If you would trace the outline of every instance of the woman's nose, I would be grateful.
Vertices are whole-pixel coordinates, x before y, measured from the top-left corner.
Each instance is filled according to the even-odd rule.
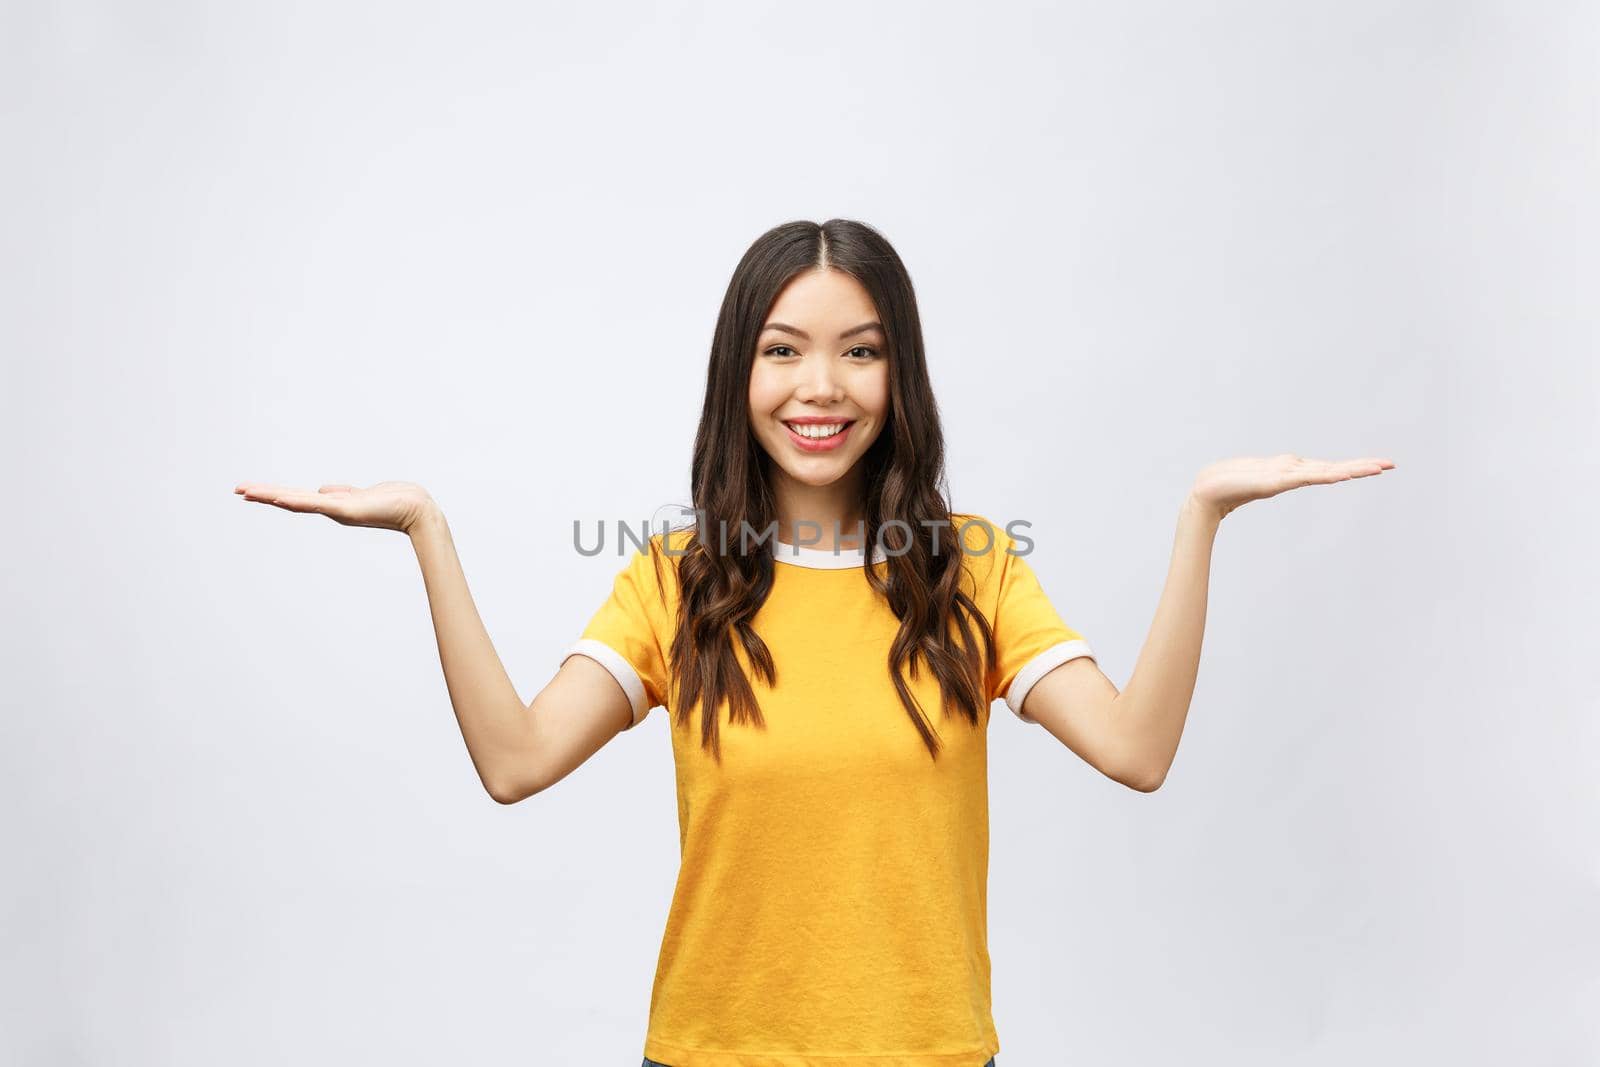
[[[797,398],[803,400],[834,400],[842,397],[842,384],[831,361],[827,357],[818,355],[803,361],[800,373],[800,381],[796,390]]]

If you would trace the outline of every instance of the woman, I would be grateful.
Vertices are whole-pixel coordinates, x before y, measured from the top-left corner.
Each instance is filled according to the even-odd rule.
[[[420,486],[399,482],[302,490],[246,482],[235,489],[247,499],[409,534],[423,572],[450,696],[479,778],[495,800],[511,804],[550,787],[654,707],[670,708],[682,861],[654,980],[644,1067],[993,1067],[999,1046],[991,1015],[986,903],[988,841],[986,729],[993,700],[1047,731],[1102,773],[1141,792],[1158,788],[1172,763],[1197,677],[1211,544],[1222,518],[1243,503],[1299,487],[1371,475],[1395,466],[1387,460],[1234,459],[1202,470],[1181,510],[1173,561],[1147,644],[1122,692],[1099,670],[1085,637],[1063,623],[1026,560],[1028,538],[946,505],[942,438],[911,281],[895,250],[872,227],[846,220],[781,224],[755,241],[735,270],[717,322],[692,468],[693,522],[642,539],[550,683],[524,709],[475,610],[441,510]]]

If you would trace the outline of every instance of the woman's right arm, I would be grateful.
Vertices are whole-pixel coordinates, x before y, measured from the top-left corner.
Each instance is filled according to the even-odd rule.
[[[586,656],[570,656],[530,704],[525,708],[494,648],[473,601],[442,510],[431,505],[407,529],[423,575],[448,692],[471,759],[486,790],[498,803],[511,804],[544,790],[570,773],[634,720],[628,698],[609,672]]]
[[[628,697],[606,669],[583,655],[570,656],[530,704],[525,708],[495,650],[472,599],[444,514],[424,488],[407,482],[383,482],[367,488],[328,484],[314,491],[248,481],[235,487],[236,495],[291,511],[322,514],[340,524],[392,529],[408,534],[421,568],[450,699],[470,757],[484,787],[497,802],[511,804],[546,789],[570,773],[634,720]]]

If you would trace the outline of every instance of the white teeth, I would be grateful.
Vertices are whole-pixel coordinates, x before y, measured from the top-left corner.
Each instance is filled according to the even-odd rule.
[[[830,437],[840,432],[846,424],[840,423],[838,424],[817,424],[813,425],[797,424],[788,424],[796,433],[809,438],[823,438]]]

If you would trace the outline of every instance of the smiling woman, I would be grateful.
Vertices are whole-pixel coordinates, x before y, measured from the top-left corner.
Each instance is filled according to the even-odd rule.
[[[1198,668],[1211,544],[1222,518],[1242,504],[1300,486],[1368,476],[1394,466],[1387,459],[1324,463],[1287,456],[1233,459],[1203,468],[1182,508],[1170,572],[1143,652],[1123,692],[1100,671],[1087,639],[1065,623],[1012,538],[976,514],[954,512],[945,496],[944,447],[911,279],[892,246],[871,226],[840,219],[775,226],[746,250],[726,290],[714,335],[691,469],[695,527],[662,531],[615,575],[611,590],[530,706],[522,706],[475,609],[441,511],[422,487],[400,482],[303,490],[241,482],[244,498],[409,534],[422,569],[452,704],[479,777],[495,800],[512,804],[547,789],[657,706],[668,710],[682,857],[658,959],[643,1050],[646,1067],[983,1067],[997,1063],[988,944],[988,731],[993,702],[1002,700],[1019,721],[1038,724],[1108,778],[1146,793],[1158,788],[1175,754]],[[706,531],[748,529],[759,539],[712,537]],[[820,545],[799,535],[802,527],[828,530]]]

